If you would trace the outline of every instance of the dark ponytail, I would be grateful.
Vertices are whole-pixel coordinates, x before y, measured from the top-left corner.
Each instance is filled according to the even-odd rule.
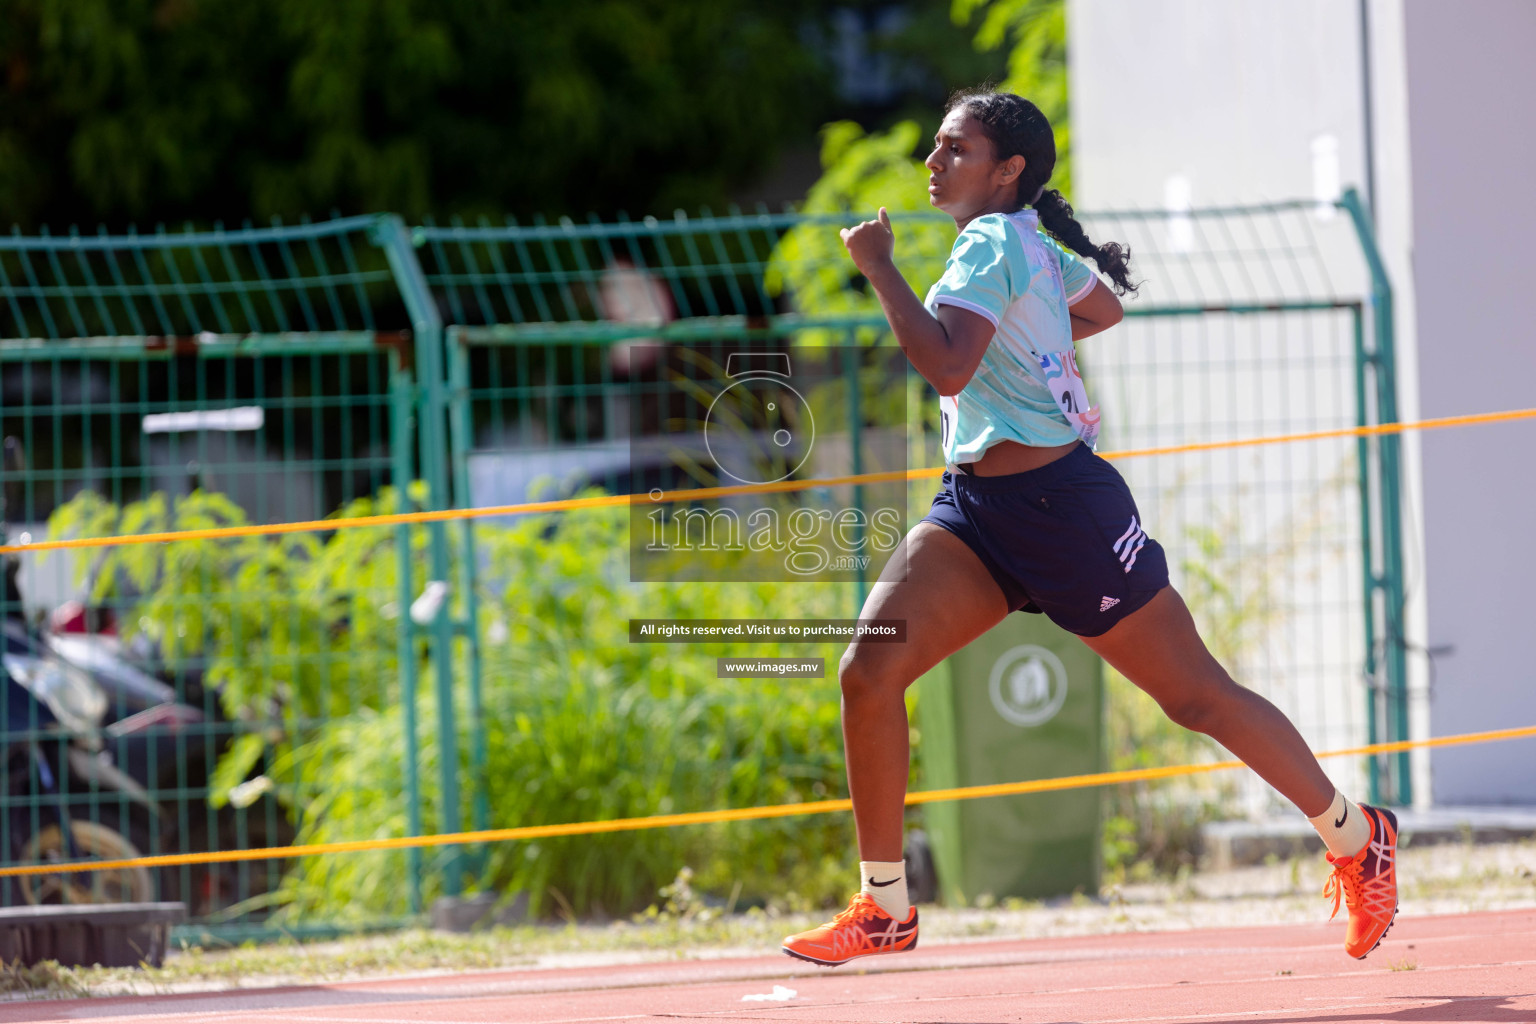
[[[1001,161],[1017,154],[1025,158],[1025,167],[1017,182],[1017,207],[1034,206],[1045,229],[1077,254],[1094,260],[1100,271],[1110,277],[1118,294],[1135,293],[1138,287],[1130,281],[1130,247],[1113,242],[1094,246],[1075,217],[1073,209],[1058,190],[1045,188],[1056,163],[1055,136],[1047,119],[1034,104],[1012,93],[983,92],[958,92],[947,102],[946,113],[962,108],[976,119],[993,145],[995,157]]]
[[[1100,270],[1114,281],[1117,294],[1135,293],[1139,286],[1130,282],[1129,268],[1130,248],[1114,241],[1095,246],[1088,238],[1081,224],[1075,219],[1073,208],[1057,189],[1046,189],[1033,205],[1038,212],[1041,224],[1062,243],[1079,254],[1094,259]]]

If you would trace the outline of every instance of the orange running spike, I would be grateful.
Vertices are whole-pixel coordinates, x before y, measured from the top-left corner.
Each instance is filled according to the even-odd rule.
[[[1337,913],[1342,899],[1349,915],[1344,950],[1353,957],[1363,960],[1381,941],[1394,922],[1398,907],[1398,890],[1396,876],[1396,856],[1398,837],[1397,821],[1392,811],[1361,804],[1360,808],[1372,823],[1371,836],[1365,847],[1353,857],[1336,858],[1331,854],[1325,855],[1335,871],[1324,887],[1324,895],[1334,899],[1332,919]]]
[[[848,908],[841,912],[830,922],[808,931],[785,937],[782,951],[793,957],[824,966],[835,967],[858,957],[907,951],[916,948],[918,936],[918,910],[913,906],[906,920],[898,922],[889,915],[867,894],[861,892],[853,897]]]

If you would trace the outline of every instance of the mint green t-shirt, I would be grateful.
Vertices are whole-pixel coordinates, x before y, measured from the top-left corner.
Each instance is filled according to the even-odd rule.
[[[941,396],[941,439],[945,460],[951,464],[976,461],[990,447],[1006,439],[1033,446],[1057,446],[1080,438],[1091,446],[1097,442],[1099,409],[1089,404],[1076,360],[1067,307],[1087,296],[1098,279],[1091,268],[1040,230],[1036,211],[1029,209],[1009,214],[990,214],[974,219],[956,239],[944,274],[927,293],[924,305],[935,315],[941,305],[954,305],[983,316],[997,328],[974,375],[957,396]]]

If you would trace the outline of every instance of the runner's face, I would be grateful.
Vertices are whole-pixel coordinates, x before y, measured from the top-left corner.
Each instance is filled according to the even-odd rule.
[[[931,204],[954,217],[960,226],[985,213],[1011,210],[1016,193],[1016,181],[1024,163],[1022,156],[999,162],[995,157],[992,143],[985,135],[979,122],[962,108],[956,108],[946,116],[935,137],[935,147],[924,162],[930,173],[928,190]]]

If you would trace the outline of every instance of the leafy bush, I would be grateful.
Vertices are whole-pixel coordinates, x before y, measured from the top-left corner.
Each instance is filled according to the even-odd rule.
[[[477,715],[468,705],[468,649],[459,641],[453,667],[462,805],[482,796],[493,828],[820,799],[845,794],[835,666],[842,645],[753,644],[752,655],[826,656],[830,675],[822,680],[718,680],[715,657],[742,653],[740,645],[630,644],[628,618],[828,618],[851,613],[849,588],[816,584],[716,583],[641,586],[627,582],[625,509],[606,509],[476,528],[476,558],[483,583],[480,610],[483,707]],[[251,724],[218,773],[227,788],[266,751],[277,791],[289,803],[300,826],[299,843],[407,835],[405,714],[398,692],[400,643],[399,562],[395,528],[348,528],[332,534],[181,542],[110,549],[97,588],[104,593],[128,583],[142,595],[128,620],[160,640],[169,659],[202,656],[231,717]],[[853,846],[849,818],[837,815],[501,844],[468,854],[470,888],[528,895],[536,913],[624,914],[643,909],[686,865],[704,896],[758,904],[792,893],[812,904],[837,899]],[[307,858],[289,872],[280,897],[291,915],[364,918],[403,912],[408,853],[397,851]],[[219,495],[195,494],[172,505],[160,494],[121,510],[85,494],[55,515],[53,532],[104,533],[243,523],[239,510]],[[438,718],[432,662],[420,650],[415,750],[426,829],[451,832],[470,823],[440,821]],[[396,511],[399,494],[389,490],[340,510],[346,517]],[[468,753],[475,727],[483,727],[488,759],[483,777],[471,777]],[[414,581],[427,579],[426,530],[414,529],[411,544]],[[428,902],[441,892],[439,872],[428,869],[421,882]],[[424,852],[429,867],[453,852]]]
[[[1200,825],[1226,815],[1223,810],[1234,801],[1238,783],[1230,773],[1118,785],[1107,790],[1101,844],[1106,885],[1128,880],[1143,881],[1158,875],[1170,875],[1195,867],[1200,848]],[[1105,678],[1107,770],[1119,771],[1179,764],[1207,763],[1231,757],[1214,740],[1174,724],[1155,702],[1122,675],[1106,665]]]

